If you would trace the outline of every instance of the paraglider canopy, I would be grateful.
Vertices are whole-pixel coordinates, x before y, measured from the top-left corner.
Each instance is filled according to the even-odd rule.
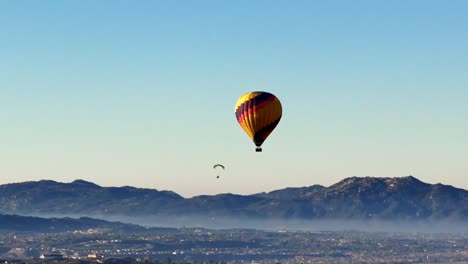
[[[225,169],[225,166],[221,164],[215,164],[213,167],[213,169],[215,169],[217,174],[216,178],[218,179],[220,178],[220,174],[222,174]]]
[[[225,169],[224,165],[220,164],[216,164],[212,167],[215,168],[220,167],[224,170]]]

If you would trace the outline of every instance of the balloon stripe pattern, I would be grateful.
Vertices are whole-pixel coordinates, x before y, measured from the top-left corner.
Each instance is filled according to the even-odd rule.
[[[243,129],[253,141],[257,147],[260,147],[266,139],[278,124],[282,116],[282,106],[278,98],[271,93],[259,91],[250,92],[243,95],[239,98],[235,106],[235,114],[238,122]]]

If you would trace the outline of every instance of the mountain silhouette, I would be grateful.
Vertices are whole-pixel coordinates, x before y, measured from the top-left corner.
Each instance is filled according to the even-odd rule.
[[[4,231],[38,232],[49,233],[93,229],[108,229],[119,230],[124,229],[127,231],[134,231],[134,232],[147,230],[146,228],[131,224],[127,224],[119,222],[112,222],[96,219],[86,217],[82,217],[77,219],[69,218],[44,218],[27,216],[11,215],[6,215],[0,214],[0,232]]]
[[[266,219],[338,219],[423,220],[468,220],[468,191],[448,185],[425,183],[411,176],[390,178],[386,177],[350,177],[328,187],[313,185],[308,187],[290,188],[248,195],[226,194],[197,196],[190,198],[185,198],[173,192],[131,187],[102,187],[90,182],[79,180],[68,183],[63,183],[47,180],[0,185],[0,213],[30,215],[76,215],[93,217],[110,216],[153,216],[160,215],[175,216],[242,217]]]

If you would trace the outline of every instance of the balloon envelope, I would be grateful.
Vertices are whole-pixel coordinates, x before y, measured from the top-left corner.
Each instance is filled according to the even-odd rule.
[[[282,106],[278,98],[274,95],[270,93],[261,91],[256,91],[254,92],[250,92],[243,95],[239,98],[235,106],[235,114],[238,122],[243,129],[252,140],[257,147],[257,151],[261,151],[260,147],[280,121],[282,114]]]

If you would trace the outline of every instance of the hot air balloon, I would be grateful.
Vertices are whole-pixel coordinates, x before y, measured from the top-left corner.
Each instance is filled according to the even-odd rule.
[[[255,152],[261,152],[262,150],[261,146],[280,121],[282,114],[282,106],[278,98],[274,95],[270,93],[261,91],[256,91],[254,92],[250,92],[243,95],[239,98],[235,106],[235,114],[238,122],[243,129],[253,141],[257,147]]]

